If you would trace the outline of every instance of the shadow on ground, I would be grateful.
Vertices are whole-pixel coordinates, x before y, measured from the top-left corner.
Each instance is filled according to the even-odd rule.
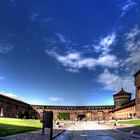
[[[94,123],[93,126],[93,130],[72,130],[66,131],[54,139],[57,140],[86,140],[91,140],[95,139],[94,140],[98,139],[103,140],[139,140],[140,138],[140,127],[129,127],[117,128],[117,125],[115,128],[114,126],[107,129],[96,130],[96,128],[94,128]],[[40,129],[41,128],[35,127],[31,127],[15,125],[5,124],[0,123],[0,137],[16,134],[18,134],[20,135],[15,136],[17,137],[13,137],[17,140],[47,140],[48,138],[49,132],[47,129],[47,134],[43,135],[39,132],[38,134],[37,132],[31,133],[33,132],[27,133],[23,133],[24,132],[32,131]],[[20,134],[19,134],[20,133],[22,133],[24,134]],[[57,131],[56,128],[55,131]]]
[[[103,130],[104,132],[110,135],[118,140],[139,140],[140,138],[140,127],[136,126],[132,127],[128,126],[130,127],[125,126],[127,127],[118,128],[116,127],[115,129],[115,127],[112,129],[107,130]]]
[[[94,129],[94,125],[93,128],[93,130],[83,130],[85,131],[79,130],[74,130],[76,131],[70,130],[65,133],[62,134],[64,135],[61,135],[54,140],[64,140],[62,139],[67,140],[140,140],[140,127],[131,127],[115,128],[114,126],[114,128],[98,130]]]

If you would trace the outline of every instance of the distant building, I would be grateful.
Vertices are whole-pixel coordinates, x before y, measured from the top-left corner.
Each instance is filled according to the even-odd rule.
[[[131,100],[131,93],[127,92],[123,89],[122,89],[117,93],[113,95],[114,103],[114,105],[110,105],[104,106],[106,105],[98,106],[64,106],[44,105],[31,105],[26,103],[22,101],[17,100],[3,95],[0,95],[0,116],[5,117],[23,117],[21,116],[28,118],[39,118],[40,115],[44,110],[49,111],[53,111],[54,113],[54,117],[58,117],[56,116],[60,113],[58,112],[68,112],[70,115],[70,120],[84,120],[82,119],[91,120],[100,120],[119,119],[123,119],[140,118],[140,70],[136,72],[134,76],[135,80],[136,94],[136,99]]]

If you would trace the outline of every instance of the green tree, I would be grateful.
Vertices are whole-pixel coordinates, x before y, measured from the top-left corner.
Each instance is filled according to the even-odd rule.
[[[66,112],[60,112],[57,117],[58,119],[69,120],[70,120],[70,113]]]

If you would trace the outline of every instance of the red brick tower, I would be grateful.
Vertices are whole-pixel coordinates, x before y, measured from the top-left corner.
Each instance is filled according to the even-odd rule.
[[[120,91],[117,93],[113,95],[114,100],[114,104],[116,108],[121,107],[121,105],[123,105],[125,103],[129,102],[131,99],[131,93],[129,93],[123,90],[123,89],[122,87],[121,91]]]

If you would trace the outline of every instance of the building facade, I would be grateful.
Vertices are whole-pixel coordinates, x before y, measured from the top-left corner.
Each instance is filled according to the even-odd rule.
[[[57,119],[58,114],[64,112],[66,112],[70,114],[70,120],[81,120],[85,119],[90,121],[93,120],[100,120],[119,119],[125,119],[140,118],[140,69],[134,76],[136,90],[136,94],[135,99],[131,100],[131,93],[127,92],[126,91],[122,89],[117,93],[113,95],[114,103],[114,105],[110,105],[104,106],[105,105],[99,106],[64,106],[44,105],[31,105],[22,101],[17,100],[3,95],[0,95],[0,116],[3,117],[19,117],[21,114],[28,115],[29,118],[39,118],[40,114],[44,111],[53,111],[55,119],[56,117]]]
[[[139,72],[138,70],[134,76],[135,78],[135,82],[134,82],[136,89],[136,114],[137,118],[140,118],[140,69]]]
[[[0,94],[0,116],[3,117],[1,116],[8,117],[16,117],[20,116],[20,115],[30,111],[30,105],[22,101],[17,100],[4,95]]]
[[[6,96],[2,94],[0,94],[0,117],[4,117],[19,118],[32,118],[33,116],[34,115],[34,119],[35,117],[34,113],[35,114],[36,112],[32,107],[31,105],[22,101]]]
[[[107,106],[54,106],[38,105],[32,105],[32,107],[39,113],[37,114],[41,114],[41,112],[45,110],[46,111],[53,111],[55,117],[57,117],[60,112],[66,112],[70,114],[70,120],[81,120],[85,119],[90,121],[91,120],[98,120],[107,119],[111,119],[111,117],[109,113],[108,112],[112,110],[114,107],[113,105]]]

